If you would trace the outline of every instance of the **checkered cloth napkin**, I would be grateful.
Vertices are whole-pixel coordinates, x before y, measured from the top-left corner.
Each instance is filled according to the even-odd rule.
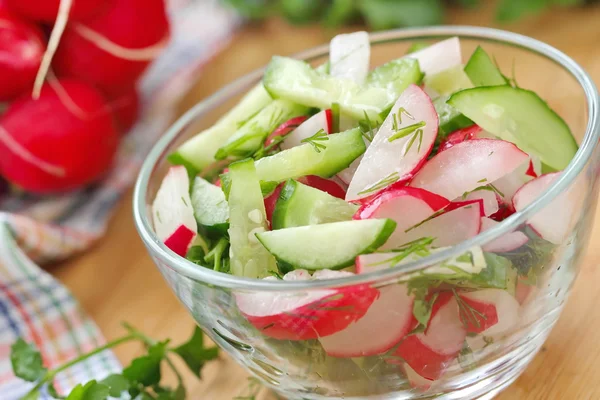
[[[111,211],[121,196],[133,183],[145,155],[175,116],[173,106],[192,80],[196,79],[202,65],[225,44],[239,21],[231,12],[220,7],[217,0],[169,0],[172,35],[170,45],[144,76],[139,87],[142,100],[142,116],[121,145],[113,171],[98,185],[65,195],[42,199],[26,194],[16,195],[0,200],[0,400],[18,399],[30,389],[32,385],[13,377],[9,357],[11,344],[19,337],[36,344],[41,351],[45,366],[52,368],[80,354],[103,344],[104,340],[97,326],[87,317],[69,291],[37,265],[65,258],[88,247],[104,233]],[[58,375],[55,384],[57,391],[63,394],[78,383],[93,379],[101,379],[121,368],[111,351],[106,351]],[[51,398],[45,392],[41,398]]]

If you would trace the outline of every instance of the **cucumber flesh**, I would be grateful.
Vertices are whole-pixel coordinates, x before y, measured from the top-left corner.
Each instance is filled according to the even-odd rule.
[[[209,233],[220,234],[225,234],[229,226],[228,222],[229,218],[229,208],[223,192],[220,187],[214,185],[202,178],[197,176],[192,183],[191,196],[191,201],[195,218],[198,224],[206,229]]]
[[[472,121],[461,113],[458,110],[447,103],[449,96],[441,96],[432,101],[439,118],[438,142],[445,138],[449,134],[457,130],[465,128],[473,125],[473,121]]]
[[[294,180],[289,180],[282,189],[276,203],[272,218],[272,225],[273,229],[279,229],[344,221],[351,220],[359,207],[332,196],[327,193],[309,186],[305,185]]]
[[[455,92],[463,89],[472,88],[473,84],[464,71],[462,65],[458,65],[437,73],[433,75],[429,75],[424,78],[424,82],[426,86],[433,89],[441,95],[449,95]]]
[[[324,145],[325,149],[318,151],[310,144],[305,144],[285,150],[271,156],[265,157],[256,161],[256,168],[259,179],[263,181],[281,182],[298,177],[310,175],[316,175],[327,178],[332,176],[349,166],[356,158],[363,154],[366,148],[360,129],[353,129],[345,132],[328,135],[326,141],[318,142]]]
[[[503,139],[512,142],[525,152],[538,156],[544,164],[556,170],[562,170],[567,166],[577,151],[578,146],[568,126],[562,118],[555,112],[535,92],[506,85],[504,86],[495,86],[479,87],[458,92],[451,96],[448,103],[490,133]]]
[[[464,71],[471,81],[476,86],[488,86],[505,85],[509,83],[486,52],[479,46],[478,46],[468,61],[464,69]]]
[[[281,266],[285,268],[300,268],[309,270],[332,269],[338,269],[353,265],[356,257],[361,254],[371,253],[384,244],[395,228],[396,223],[389,219],[365,219],[297,227],[264,232],[257,234],[259,240],[277,259]]]
[[[293,117],[306,114],[309,111],[307,107],[301,106],[286,100],[279,99],[272,102],[266,106],[242,125],[227,141],[216,153],[215,158],[221,160],[231,156],[234,157],[246,157],[251,155],[258,150],[268,135],[272,132],[280,125]]]
[[[318,72],[302,61],[284,57],[275,56],[269,64],[262,80],[266,89],[274,98],[283,98],[306,106],[324,109],[330,108],[333,103],[339,103],[342,113],[356,119],[364,119],[365,112],[373,121],[382,121],[380,113],[385,112],[395,101],[399,95],[395,85],[389,84],[385,86],[365,85],[359,85],[351,80],[329,76]],[[417,62],[412,62],[412,71],[419,71],[413,75],[421,76]],[[411,82],[409,76],[400,86],[407,87]]]
[[[411,84],[419,84],[422,80],[424,76],[419,67],[417,60],[409,58],[399,58],[386,63],[372,70],[367,77],[366,83],[368,86],[380,88],[389,88],[396,94],[396,98]],[[365,118],[362,115],[361,119]]]
[[[240,102],[211,127],[199,133],[195,136],[183,143],[169,158],[172,163],[193,166],[197,171],[201,171],[216,161],[215,156],[217,151],[236,131],[240,125],[270,103],[272,99],[260,82],[244,96]]]
[[[228,231],[230,239],[230,270],[233,275],[251,278],[262,278],[277,270],[276,260],[256,239],[255,233],[263,232],[268,229],[265,207],[253,160],[247,159],[230,165],[231,188],[229,195],[229,210],[230,226]]]

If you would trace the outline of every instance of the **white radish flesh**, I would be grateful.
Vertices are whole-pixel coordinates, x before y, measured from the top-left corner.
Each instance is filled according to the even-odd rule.
[[[492,190],[477,190],[467,194],[466,196],[462,196],[454,200],[457,201],[470,201],[481,200],[483,205],[484,211],[484,216],[489,216],[495,214],[499,209],[498,197],[496,193]]]
[[[510,252],[526,244],[529,239],[525,234],[519,231],[514,231],[505,234],[502,236],[489,242],[482,246],[485,251],[492,252]],[[481,220],[481,230],[482,232],[492,228],[500,223],[484,216]]]
[[[321,130],[328,134],[331,133],[331,109],[321,111],[305,121],[285,137],[284,141],[280,144],[282,151],[303,144],[302,141],[314,135]]]
[[[422,72],[427,75],[432,75],[447,69],[458,66],[462,64],[462,56],[460,42],[458,37],[453,37],[434,44],[416,52],[410,54],[405,57],[417,59]]]
[[[184,256],[194,240],[197,234],[197,225],[194,215],[191,199],[189,193],[189,179],[185,167],[181,166],[175,166],[170,168],[162,182],[152,206],[152,215],[155,232],[158,238],[165,243],[166,246],[181,256]]]
[[[408,293],[408,288],[404,285],[392,284],[379,289],[380,293],[378,298],[376,299],[362,318],[356,321],[343,330],[329,336],[318,338],[321,344],[328,355],[336,357],[360,357],[381,354],[389,350],[405,336],[412,328],[412,318],[413,298]]]
[[[370,57],[370,44],[368,32],[360,31],[355,33],[337,35],[330,41],[330,75],[336,77],[349,79],[361,85],[364,83],[369,71]]]
[[[493,183],[499,192],[503,203],[512,207],[512,199],[514,195],[521,186],[541,174],[541,163],[538,157],[530,155],[530,158],[508,175],[500,178]]]
[[[520,314],[520,306],[516,299],[505,290],[499,289],[483,289],[470,292],[461,292],[459,296],[469,307],[476,311],[472,314],[473,318],[465,316],[466,310],[461,311],[463,319],[467,326],[467,331],[471,333],[477,333],[491,337],[507,334],[518,325]]]
[[[487,183],[491,183],[504,176],[509,174],[528,160],[528,155],[513,144],[507,141],[490,139],[474,139],[459,143],[440,153],[427,162],[413,178],[411,186],[422,188],[450,199],[454,199]]]
[[[438,131],[438,117],[430,98],[422,89],[415,85],[410,85],[400,96],[364,154],[359,166],[350,183],[346,197],[348,201],[360,199],[374,194],[393,183],[411,178],[418,169],[422,166],[432,149]]]

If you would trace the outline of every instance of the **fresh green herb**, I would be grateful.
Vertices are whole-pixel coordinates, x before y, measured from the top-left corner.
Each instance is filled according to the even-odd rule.
[[[329,138],[326,132],[322,129],[320,130],[310,137],[301,140],[301,143],[307,143],[311,145],[317,153],[318,153],[322,152],[320,151],[326,149],[326,145],[322,143],[319,142],[321,142],[329,140]]]
[[[437,217],[445,212],[444,208],[441,209],[435,212],[430,216],[414,225],[406,229],[404,232],[407,233],[417,228],[427,222]]]
[[[502,253],[502,256],[508,259],[521,276],[530,278],[534,284],[537,275],[542,274],[546,266],[550,264],[556,247],[555,245],[541,238],[534,232],[527,227],[523,232],[529,237],[529,241],[521,247],[510,252]]]
[[[421,128],[426,126],[426,124],[423,120],[414,124],[412,124],[402,128],[393,128],[395,134],[388,138],[388,142],[392,142],[398,139],[406,137],[412,134],[416,134],[420,131],[423,132]]]
[[[459,316],[462,322],[465,327],[474,326],[480,329],[481,323],[481,319],[486,320],[487,316],[474,308],[467,302],[461,298],[458,294],[455,289],[452,289],[455,298],[459,308]]]
[[[470,191],[467,191],[463,193],[462,198],[463,200],[467,198],[469,194],[479,191],[491,191],[497,194],[502,197],[504,197],[504,195],[496,186],[491,183],[487,183],[486,185],[483,185],[476,188]],[[482,181],[477,181],[480,182]]]
[[[491,337],[486,336],[482,336],[484,343],[485,341],[485,346],[482,348],[485,348],[494,343],[494,339]]]
[[[331,111],[332,125],[331,129],[333,131],[329,133],[335,133],[339,132],[340,128],[340,104],[338,103],[333,103],[331,106]]]
[[[413,315],[420,325],[426,327],[431,316],[433,306],[438,297],[438,293],[435,293],[427,299],[428,293],[424,292],[419,292],[413,291],[413,294],[415,294],[415,299],[413,303]]]
[[[181,196],[181,199],[185,206],[188,207],[188,203],[187,202],[183,196]]]
[[[481,179],[476,182],[481,183],[487,182],[487,178],[482,178],[484,179]]]
[[[367,111],[363,111],[365,119],[360,121],[359,122],[359,127],[364,138],[370,142],[372,142],[379,126],[377,123],[373,123],[366,112]]]
[[[213,270],[220,272],[225,272],[223,267],[223,263],[224,255],[228,255],[228,252],[226,252],[229,246],[229,240],[225,237],[221,237],[214,247],[205,255],[204,260],[206,262],[213,262]]]
[[[392,184],[399,180],[399,176],[398,172],[393,172],[371,186],[357,193],[359,195],[367,194],[376,192]]]
[[[430,254],[430,248],[435,238],[431,237],[423,237],[411,242],[406,244],[399,248],[393,250],[395,255],[390,258],[370,265],[373,266],[384,264],[390,264],[390,268],[391,267],[395,266],[408,257],[413,254],[418,254],[422,257]]]
[[[458,355],[458,360],[459,364],[464,371],[469,371],[475,369],[475,362],[472,351],[466,340],[465,340],[461,349]]]
[[[157,219],[161,224],[162,222],[162,220],[160,216],[160,213],[157,209],[156,214]]]
[[[137,341],[142,343],[146,349],[146,354],[136,358],[118,374],[112,374],[99,382],[95,380],[78,384],[66,396],[66,400],[105,400],[110,397],[118,398],[127,393],[132,398],[185,400],[185,390],[181,374],[170,358],[171,353],[178,355],[196,376],[200,377],[201,370],[206,362],[216,359],[218,355],[218,348],[214,347],[207,348],[204,343],[202,330],[196,327],[192,337],[185,343],[177,347],[169,347],[169,340],[161,341],[154,340],[128,324],[124,324],[127,334],[61,365],[51,370],[44,368],[40,351],[33,344],[29,344],[20,338],[12,345],[10,359],[15,376],[36,384],[23,398],[27,400],[37,399],[45,387],[53,397],[59,398],[52,383],[57,374],[104,351],[125,343]],[[161,377],[161,365],[164,363],[171,369],[177,378],[177,388],[171,388],[160,385]]]

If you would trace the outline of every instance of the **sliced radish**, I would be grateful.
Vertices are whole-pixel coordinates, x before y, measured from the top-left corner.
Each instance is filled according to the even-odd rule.
[[[280,193],[282,189],[286,182],[281,182],[273,191],[273,192],[264,198],[264,202],[267,220],[269,221],[269,225],[271,224],[273,212]]]
[[[490,252],[510,252],[526,244],[529,239],[525,234],[519,231],[512,231],[490,242],[486,243],[483,247],[484,250]],[[481,220],[481,232],[485,231],[499,224],[500,223],[484,216]]]
[[[350,183],[346,197],[348,201],[360,199],[371,195],[398,181],[403,181],[411,178],[418,169],[422,166],[432,149],[438,131],[438,117],[430,98],[417,86],[412,84],[401,94],[388,116],[380,127],[371,144],[367,149]]]
[[[427,191],[420,189],[408,187],[403,187],[399,188],[392,188],[381,193],[362,206],[355,214],[354,219],[381,218],[389,218],[394,220],[397,224],[395,231],[382,248],[387,249],[393,248],[405,243],[410,240],[405,240],[406,235],[405,230],[424,220],[432,215],[437,211],[449,205],[449,201],[442,197]]]
[[[397,228],[393,235],[381,249],[392,249],[417,239],[425,237],[434,237],[433,245],[437,247],[451,246],[477,235],[480,231],[481,227],[482,207],[480,201],[457,203],[447,207],[442,214],[424,222],[420,221],[413,225],[402,229]]]
[[[462,196],[458,199],[455,199],[455,201],[459,201],[463,200],[466,201],[481,200],[483,207],[485,216],[491,216],[499,211],[499,202],[498,195],[494,191],[490,190],[477,190],[467,194],[466,196]]]
[[[346,190],[336,180],[332,179],[323,178],[315,175],[309,175],[296,179],[300,182],[308,186],[318,189],[327,193],[337,198],[344,199],[346,194]]]
[[[303,340],[314,339],[336,333],[362,317],[367,311],[379,294],[378,290],[365,285],[358,285],[339,289],[324,289],[277,292],[258,291],[249,293],[236,293],[235,297],[239,309],[249,322],[267,336],[284,340]],[[352,275],[352,273],[343,271],[320,271],[312,277],[306,271],[296,270],[285,275],[283,280],[300,280],[337,278]],[[264,280],[276,280],[276,277],[268,277]]]
[[[474,139],[459,143],[433,157],[423,167],[413,178],[411,186],[422,188],[450,199],[454,199],[487,183],[491,183],[510,173],[523,164],[528,161],[528,155],[513,144],[507,141],[490,139]]]
[[[152,206],[152,216],[156,235],[168,247],[180,256],[185,256],[197,234],[197,224],[195,219],[189,192],[189,179],[185,167],[181,166],[173,166],[169,170],[162,182]]]
[[[282,124],[273,131],[267,138],[264,143],[265,147],[271,144],[275,138],[280,136],[284,136],[295,130],[297,128],[304,122],[307,120],[307,116],[299,116],[290,119]]]
[[[402,363],[401,367],[411,387],[416,388],[422,390],[429,390],[431,387],[434,381],[430,379],[425,378],[421,376],[412,368],[406,363]]]
[[[309,138],[322,129],[327,134],[331,133],[332,127],[332,118],[331,109],[326,110],[323,110],[303,122],[287,135],[281,145],[281,149],[284,150],[303,144],[302,140]],[[300,118],[307,118],[305,117],[298,117],[289,121],[297,120],[300,121]]]
[[[485,131],[477,125],[473,125],[466,128],[460,129],[449,134],[442,142],[439,147],[438,152],[444,151],[457,144],[467,140],[487,138],[493,139],[495,136]]]
[[[575,222],[574,213],[579,202],[578,197],[582,194],[573,187],[559,195],[548,205],[539,211],[529,219],[528,224],[543,238],[555,244],[560,244],[570,233]],[[513,197],[513,206],[517,212],[521,211],[542,194],[560,177],[561,172],[556,172],[543,175],[530,181],[521,187]]]
[[[389,350],[407,334],[413,326],[413,297],[409,295],[407,285],[392,284],[379,289],[380,294],[370,307],[364,316],[339,332],[318,339],[328,355],[336,357],[360,357],[381,354]]]
[[[512,172],[505,176],[500,178],[493,183],[501,194],[502,202],[507,205],[512,209],[512,199],[514,195],[521,186],[541,174],[541,161],[538,157],[531,155],[530,156],[529,160],[525,162]]]
[[[536,290],[536,286],[527,281],[527,278],[519,276],[517,282],[515,293],[515,297],[517,301],[520,305],[524,305],[530,301],[533,297]]]
[[[516,299],[505,290],[499,289],[485,289],[469,292],[463,292],[459,293],[459,298],[469,306],[461,309],[461,318],[469,333],[476,333],[492,337],[496,335],[506,334],[518,324],[520,313],[520,306]]]
[[[467,333],[460,319],[458,303],[451,292],[442,292],[435,301],[429,322],[425,332],[405,337],[393,354],[402,359],[419,375],[426,379],[433,380],[438,379],[446,368],[461,350]]]
[[[368,32],[359,31],[348,34],[341,34],[334,37],[330,43],[330,75],[336,77],[349,79],[359,84],[363,84],[368,74],[370,61],[370,44]]]
[[[434,44],[416,52],[410,54],[405,57],[417,59],[422,72],[427,75],[432,75],[442,71],[462,64],[462,56],[460,42],[458,37],[453,37]]]

